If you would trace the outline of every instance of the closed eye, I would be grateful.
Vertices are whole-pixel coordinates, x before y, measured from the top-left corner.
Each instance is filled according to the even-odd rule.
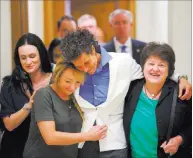
[[[35,58],[36,55],[35,54],[31,54],[30,57],[31,58]]]

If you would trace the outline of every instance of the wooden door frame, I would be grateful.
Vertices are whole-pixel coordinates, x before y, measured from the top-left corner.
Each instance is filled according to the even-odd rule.
[[[11,0],[11,28],[12,46],[12,52],[14,52],[15,46],[18,40],[23,34],[28,32],[28,0]],[[14,68],[14,62],[12,59],[12,68]],[[12,53],[12,58],[13,60],[14,53]]]

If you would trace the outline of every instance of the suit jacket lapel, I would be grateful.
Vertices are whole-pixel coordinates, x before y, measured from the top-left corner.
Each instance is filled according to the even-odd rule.
[[[114,40],[111,41],[111,46],[112,50],[110,51],[115,52],[116,52]]]
[[[131,40],[132,43],[132,47],[133,57],[139,65],[140,62],[140,51],[142,51],[138,48],[133,40]]]
[[[158,107],[159,105],[170,92],[171,92],[172,88],[169,84],[168,86],[167,80],[162,89],[161,95],[158,102]]]
[[[116,79],[117,75],[116,77],[117,71],[117,64],[114,63],[116,62],[112,62],[112,59],[109,63],[109,85],[107,99],[111,99],[109,98],[113,97],[114,91],[113,87],[114,88],[115,87],[114,84],[116,84]]]
[[[137,103],[139,99],[140,94],[142,90],[144,84],[144,80],[141,80],[140,83],[135,86],[132,90],[132,91],[127,92],[130,93],[128,97],[129,101],[130,99],[129,104],[127,102],[125,106],[126,106],[124,110],[125,110],[124,119],[128,121],[126,121],[127,123],[126,128],[127,132],[126,133],[128,138],[128,134],[130,134],[130,127],[131,121],[137,105]]]

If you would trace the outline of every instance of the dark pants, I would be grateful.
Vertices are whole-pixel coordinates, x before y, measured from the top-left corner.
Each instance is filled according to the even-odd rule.
[[[88,141],[90,142],[85,142],[85,143],[82,149],[79,149],[78,156],[78,158],[127,158],[127,148],[123,149],[116,150],[112,150],[108,151],[100,152],[99,147],[99,143],[98,141],[94,142],[92,142]]]

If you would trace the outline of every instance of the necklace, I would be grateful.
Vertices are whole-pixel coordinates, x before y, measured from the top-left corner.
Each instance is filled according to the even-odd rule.
[[[152,96],[149,98],[153,99],[157,98],[161,93],[161,89],[157,94],[154,94],[150,92],[149,91],[144,85],[144,91],[146,95],[146,96],[150,97],[148,96]]]

